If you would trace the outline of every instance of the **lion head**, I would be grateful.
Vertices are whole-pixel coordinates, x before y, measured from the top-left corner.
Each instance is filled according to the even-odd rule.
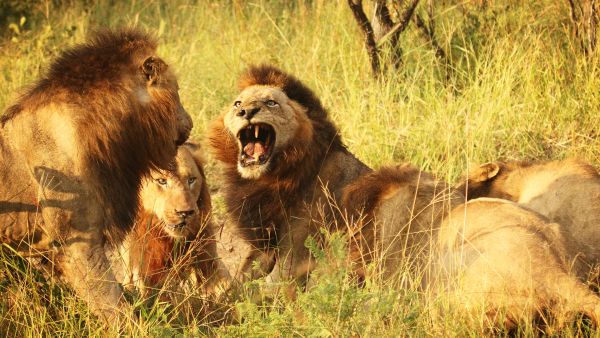
[[[525,163],[509,162],[510,163],[498,162],[488,162],[481,165],[475,169],[469,172],[465,180],[457,186],[457,190],[464,192],[469,199],[481,197],[491,197],[507,199],[511,200],[515,194],[505,190],[511,185],[506,182],[509,176],[508,173],[512,172],[520,167],[525,166]]]
[[[61,126],[68,126],[72,132],[48,131],[60,135],[61,144],[76,145],[65,149],[79,149],[80,154],[68,154],[83,163],[77,165],[86,173],[86,181],[93,185],[92,190],[105,213],[106,225],[113,238],[121,238],[134,222],[136,209],[130,205],[137,205],[141,178],[154,168],[166,168],[176,154],[177,146],[187,139],[193,126],[191,118],[182,105],[178,92],[179,88],[176,77],[165,61],[156,55],[157,43],[153,37],[139,30],[125,29],[121,30],[103,30],[95,33],[83,44],[77,45],[62,54],[50,66],[47,74],[25,92],[0,118],[0,126],[19,120],[33,119],[49,112],[44,107],[61,107]],[[59,124],[46,124],[48,129]]]
[[[160,223],[163,232],[174,238],[191,238],[199,232],[201,227],[207,220],[210,209],[210,198],[202,166],[202,160],[198,145],[188,142],[178,148],[177,154],[169,170],[153,170],[143,182],[140,195],[142,208],[146,213],[155,215]]]
[[[596,182],[598,175],[596,169],[586,163],[573,159],[568,159],[560,161],[516,161],[494,162],[485,163],[470,171],[465,179],[457,186],[458,190],[466,193],[469,200],[480,197],[490,197],[506,199],[518,202],[528,201],[534,196],[548,193],[552,183],[568,180],[574,178],[574,183],[585,182],[583,181]],[[567,184],[568,187],[573,187],[573,184]],[[554,188],[558,188],[558,184]]]
[[[294,77],[270,65],[250,66],[239,82],[240,92],[226,111],[215,123],[211,129],[211,143],[219,159],[236,168],[237,173],[244,179],[256,180],[263,177],[268,173],[270,177],[282,177],[290,174],[290,169],[297,170],[300,163],[311,170],[314,162],[322,158],[329,148],[343,147],[336,129],[327,117],[327,113],[314,93]]]

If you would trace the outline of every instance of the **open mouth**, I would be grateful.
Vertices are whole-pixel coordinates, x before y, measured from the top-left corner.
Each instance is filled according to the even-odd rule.
[[[270,158],[272,153],[275,140],[275,132],[272,126],[262,123],[258,123],[256,124],[252,124],[239,131],[237,136],[241,146],[241,152],[239,162],[241,166],[245,167],[255,165],[264,165]]]
[[[186,221],[182,221],[181,223],[175,224],[167,224],[170,228],[174,229],[179,230],[183,228],[187,225]]]

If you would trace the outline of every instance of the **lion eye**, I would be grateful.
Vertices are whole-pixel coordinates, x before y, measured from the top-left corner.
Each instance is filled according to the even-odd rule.
[[[192,185],[196,180],[198,178],[194,177],[190,177],[189,179],[188,177],[188,185]]]
[[[159,185],[164,186],[167,184],[167,180],[164,178],[157,178],[159,179],[155,179],[155,180]]]
[[[234,103],[234,107],[239,108],[241,104],[241,101],[235,101]]]
[[[272,100],[268,100],[264,103],[269,107],[274,107],[278,105],[278,103],[276,101]]]

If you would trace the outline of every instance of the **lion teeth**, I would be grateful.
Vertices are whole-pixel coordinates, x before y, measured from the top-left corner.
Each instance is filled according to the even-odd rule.
[[[258,138],[259,134],[259,126],[257,125],[255,125],[255,138]]]

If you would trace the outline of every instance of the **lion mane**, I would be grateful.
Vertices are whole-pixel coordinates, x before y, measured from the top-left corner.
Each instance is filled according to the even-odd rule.
[[[329,119],[326,110],[313,92],[293,76],[269,65],[252,66],[239,78],[238,87],[240,91],[251,86],[260,85],[278,87],[282,89],[290,99],[300,103],[305,109],[310,121],[309,132],[299,133],[292,143],[274,157],[270,176],[278,179],[267,179],[259,182],[241,177],[236,169],[238,149],[235,137],[225,130],[222,117],[216,120],[211,129],[209,140],[216,158],[224,164],[224,187],[226,203],[229,214],[239,214],[242,235],[254,245],[263,248],[276,245],[277,225],[285,222],[285,212],[283,206],[293,205],[302,198],[307,187],[312,187],[315,179],[318,174],[324,158],[331,152],[343,152],[349,154],[338,133],[337,129]],[[243,210],[240,214],[241,201],[245,201]]]
[[[341,189],[359,175],[370,169],[351,154],[343,143],[337,129],[329,119],[327,111],[313,92],[296,78],[273,66],[264,64],[250,67],[239,79],[239,93],[247,99],[238,98],[232,109],[226,112],[214,121],[209,131],[209,143],[216,158],[221,162],[223,169],[223,190],[229,218],[235,223],[242,236],[259,251],[266,252],[272,249],[278,249],[281,256],[293,256],[297,261],[309,259],[303,244],[306,236],[315,232],[313,219],[321,218],[326,226],[334,223],[341,216],[332,208],[325,208],[325,215],[317,215],[317,211],[323,203],[336,202],[341,198]],[[245,177],[240,171],[240,159],[245,157],[240,152],[240,142],[228,123],[235,119],[242,120],[240,109],[259,104],[261,111],[255,115],[259,121],[279,121],[277,139],[280,143],[279,148],[275,147],[269,156],[268,169],[258,177]],[[265,95],[282,101],[276,107],[281,114],[272,113],[270,107],[266,106]],[[246,123],[246,128],[255,126],[251,118]],[[307,269],[301,269],[291,273],[297,276]],[[296,262],[292,266],[299,267],[303,264]],[[281,122],[284,112],[287,117]],[[280,136],[288,141],[281,141]],[[241,270],[246,270],[247,264]]]
[[[136,30],[109,31],[104,30],[96,33],[88,42],[66,51],[51,64],[46,76],[42,78],[21,96],[0,118],[0,125],[4,126],[10,120],[20,114],[32,113],[48,104],[68,104],[76,107],[77,113],[74,117],[77,124],[76,128],[86,132],[79,134],[78,144],[84,151],[84,167],[93,175],[98,199],[107,213],[111,231],[119,238],[131,227],[135,214],[135,208],[130,207],[137,204],[140,178],[147,174],[151,168],[165,168],[175,155],[175,146],[165,147],[166,140],[170,140],[172,131],[177,121],[172,118],[178,113],[173,109],[180,106],[177,90],[156,90],[152,92],[152,104],[146,104],[139,97],[144,94],[135,91],[147,80],[139,70],[140,64],[144,75],[156,82],[167,82],[161,76],[168,66],[160,59],[155,57],[148,60],[142,65],[143,60],[156,54],[157,43],[150,35]]]
[[[177,80],[164,61],[156,56],[157,43],[150,35],[134,29],[104,30],[94,33],[87,41],[64,52],[51,64],[47,72],[12,104],[0,118],[0,177],[5,183],[0,189],[0,229],[2,242],[14,245],[19,251],[34,254],[38,251],[54,250],[56,267],[80,296],[89,300],[97,314],[113,314],[122,294],[110,268],[102,247],[108,236],[117,244],[132,227],[139,200],[138,193],[142,178],[154,168],[165,168],[176,154],[176,145],[186,141],[192,127],[192,120],[179,101]]]

